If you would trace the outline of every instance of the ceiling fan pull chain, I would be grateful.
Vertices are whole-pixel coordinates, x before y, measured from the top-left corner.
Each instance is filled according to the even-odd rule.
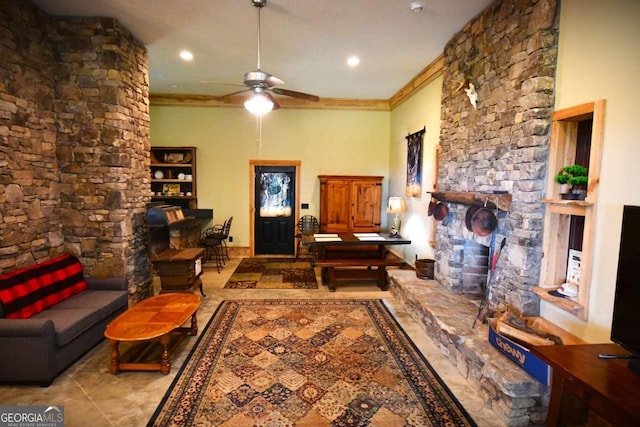
[[[257,9],[257,27],[258,31],[257,38],[257,70],[261,70],[261,21],[260,17],[262,6],[258,6]]]

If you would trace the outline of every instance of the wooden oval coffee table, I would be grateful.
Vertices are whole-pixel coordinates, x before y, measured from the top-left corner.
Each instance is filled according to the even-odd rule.
[[[140,302],[123,313],[106,326],[105,337],[111,342],[111,352],[110,371],[115,374],[122,370],[160,370],[164,375],[170,372],[170,354],[187,333],[194,337],[198,332],[196,314],[200,304],[200,297],[194,294],[186,293],[167,293],[151,297]],[[161,362],[147,362],[143,361],[145,354],[151,345],[159,342],[162,348]],[[126,362],[121,361],[119,346],[120,342],[132,342],[141,344],[131,349],[131,355]],[[190,319],[191,323],[189,327],[182,327]]]

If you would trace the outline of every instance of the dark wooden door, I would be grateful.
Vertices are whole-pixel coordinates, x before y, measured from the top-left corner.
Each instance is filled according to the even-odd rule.
[[[255,255],[273,254],[284,255],[294,255],[295,215],[295,205],[296,171],[294,166],[256,166],[254,175],[255,183],[255,210],[254,225]]]

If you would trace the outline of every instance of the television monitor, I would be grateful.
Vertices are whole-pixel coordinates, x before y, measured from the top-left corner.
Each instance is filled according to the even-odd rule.
[[[640,324],[640,206],[631,206],[625,205],[623,209],[623,216],[616,284],[611,333],[611,340],[640,358],[640,334],[639,330]],[[629,366],[635,370],[636,362]]]

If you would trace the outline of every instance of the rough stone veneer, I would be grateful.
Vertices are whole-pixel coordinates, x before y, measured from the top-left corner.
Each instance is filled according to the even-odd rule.
[[[149,186],[149,117],[147,59],[146,48],[115,20],[102,18],[73,18],[48,16],[28,2],[0,0],[0,95],[0,273],[42,261],[63,252],[70,252],[79,257],[87,274],[92,277],[127,277],[133,300],[147,295],[151,285],[151,270],[147,253],[145,209]]]
[[[541,257],[544,207],[541,202],[544,192],[550,128],[550,118],[554,101],[554,85],[557,51],[557,2],[553,0],[499,0],[463,28],[445,47],[444,60],[438,187],[439,191],[473,191],[480,192],[507,191],[513,195],[511,212],[500,212],[496,243],[506,238],[507,242],[496,271],[495,281],[491,286],[491,308],[511,307],[527,315],[538,315],[539,300],[529,289],[538,284]],[[489,237],[479,238],[466,230],[464,222],[466,206],[449,204],[449,215],[437,226],[436,269],[435,276],[438,282],[455,291],[478,293],[479,289],[465,289],[462,285],[462,265],[464,240],[471,239],[488,246],[492,243]],[[464,89],[468,82],[474,83],[477,93],[477,107],[473,107]]]
[[[476,316],[478,308],[465,294],[451,292],[433,280],[418,279],[413,271],[404,269],[390,269],[388,272],[390,291],[418,324],[431,338],[447,358],[477,391],[484,401],[498,416],[503,426],[519,426],[544,425],[549,401],[549,389],[528,374],[488,342],[488,326],[479,321],[474,328],[473,321]]]

